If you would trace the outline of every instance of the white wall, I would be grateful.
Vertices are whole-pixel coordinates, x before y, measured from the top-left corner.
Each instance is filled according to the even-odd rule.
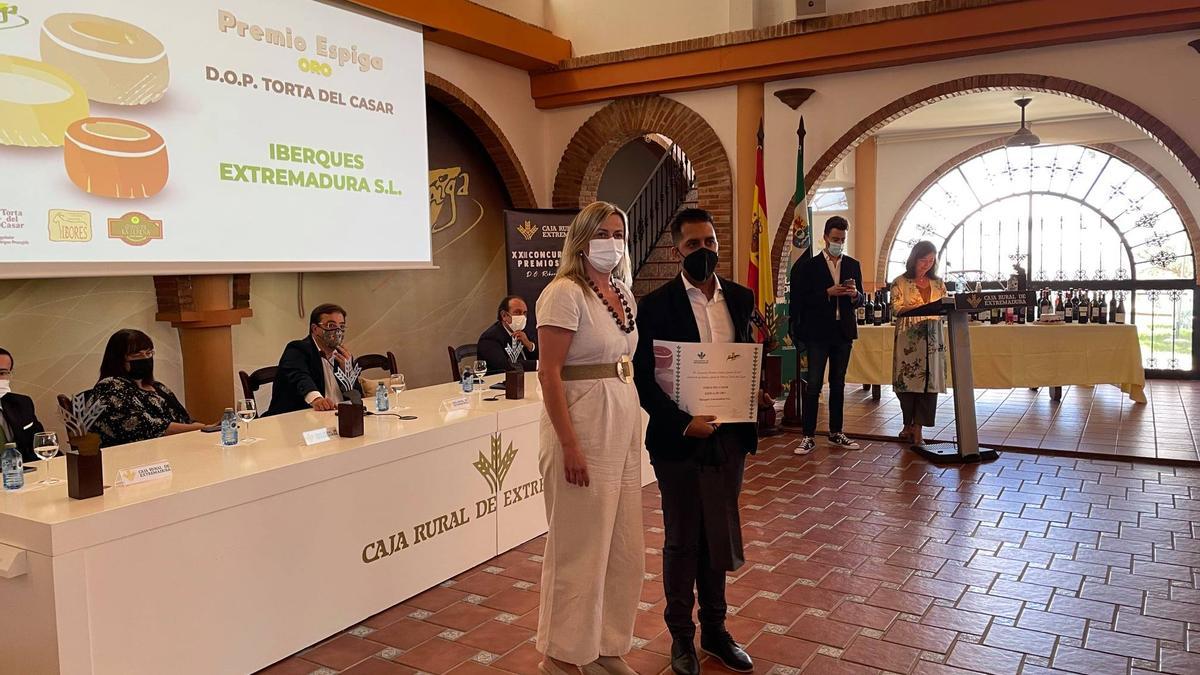
[[[812,167],[825,150],[856,123],[883,106],[918,89],[957,78],[990,73],[1027,73],[1062,76],[1100,87],[1132,101],[1168,124],[1193,148],[1200,148],[1200,117],[1196,116],[1200,76],[1196,66],[1196,54],[1186,43],[1195,36],[1186,32],[1029,50],[861,72],[807,78],[769,83],[766,89],[766,130],[768,142],[765,153],[768,207],[773,227],[780,211],[787,203],[794,180],[795,148],[794,133],[798,114],[805,115],[807,132],[806,169]],[[806,86],[817,91],[798,111],[793,111],[773,96],[775,90]],[[1197,188],[1190,180],[1177,180],[1175,186],[1193,202]],[[924,175],[916,166],[908,169],[918,182]],[[880,228],[884,227],[885,214],[879,213]],[[931,169],[946,158],[935,162],[930,157]]]
[[[548,177],[543,152],[546,114],[535,107],[530,92],[529,75],[524,71],[427,41],[425,45],[425,70],[442,77],[466,92],[493,118],[512,146],[524,168],[540,207],[549,207],[549,186],[553,179],[552,169]]]

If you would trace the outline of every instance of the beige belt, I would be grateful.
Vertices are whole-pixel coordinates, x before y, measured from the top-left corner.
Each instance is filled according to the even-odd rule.
[[[631,358],[626,354],[615,363],[583,365],[563,365],[561,378],[565,381],[595,380],[599,379],[616,378],[628,384],[633,382],[633,368]]]

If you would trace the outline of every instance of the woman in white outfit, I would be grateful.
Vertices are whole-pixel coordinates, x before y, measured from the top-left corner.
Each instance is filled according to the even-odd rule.
[[[641,492],[642,423],[637,391],[633,384],[631,359],[637,345],[636,308],[630,285],[630,265],[625,243],[626,216],[616,205],[598,201],[585,207],[573,220],[565,241],[558,274],[542,293],[536,307],[541,355],[539,373],[545,409],[541,421],[541,465],[549,530],[542,571],[537,648],[545,657],[538,669],[544,675],[572,673],[636,675],[621,657],[629,652],[644,573],[644,553]]]

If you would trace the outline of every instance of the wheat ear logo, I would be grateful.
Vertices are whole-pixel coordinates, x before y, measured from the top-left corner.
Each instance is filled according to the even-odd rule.
[[[526,241],[531,240],[534,235],[538,231],[538,227],[531,223],[531,221],[527,220],[515,229],[523,236]]]
[[[486,456],[480,451],[478,461],[473,462],[473,466],[487,482],[494,493],[499,493],[503,488],[504,482],[518,451],[513,446],[511,442],[504,449],[502,434],[496,434],[491,437],[490,455]]]

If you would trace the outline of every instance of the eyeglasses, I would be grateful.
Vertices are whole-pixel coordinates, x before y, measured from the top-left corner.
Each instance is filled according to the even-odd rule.
[[[126,360],[128,361],[145,359],[154,357],[155,353],[153,349],[143,350],[143,351],[127,355]]]

